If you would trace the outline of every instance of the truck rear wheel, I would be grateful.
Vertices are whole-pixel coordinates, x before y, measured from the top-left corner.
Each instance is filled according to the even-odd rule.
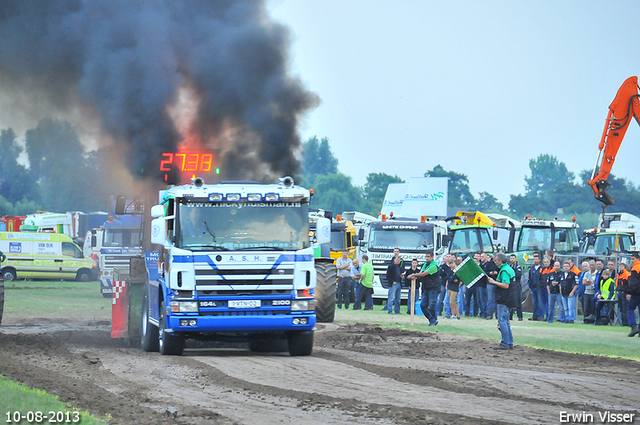
[[[141,324],[141,346],[144,351],[151,352],[155,352],[159,351],[159,332],[158,327],[149,322],[149,306],[148,295],[144,296]]]
[[[317,273],[317,282],[315,290],[316,306],[316,318],[317,322],[326,323],[334,322],[336,303],[337,267],[331,262],[320,262],[316,261],[315,266]]]
[[[4,281],[0,279],[0,323],[1,325],[3,315],[4,299]]]
[[[295,332],[291,332],[288,337],[289,352],[291,356],[307,356],[311,355],[313,347],[314,331],[297,331]]]
[[[185,343],[184,337],[177,335],[172,335],[165,331],[166,329],[166,317],[164,305],[164,300],[160,306],[160,324],[158,341],[159,343],[159,352],[163,355],[182,355]]]

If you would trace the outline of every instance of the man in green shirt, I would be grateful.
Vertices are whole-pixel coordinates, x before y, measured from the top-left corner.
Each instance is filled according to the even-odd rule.
[[[513,338],[509,320],[509,309],[514,306],[514,299],[513,292],[511,287],[512,279],[515,279],[515,272],[507,262],[507,256],[500,252],[494,255],[494,261],[499,270],[498,274],[495,279],[491,277],[487,276],[487,282],[496,286],[496,310],[499,328],[502,336],[501,344],[494,348],[504,350],[513,349]]]
[[[422,267],[421,272],[409,275],[406,279],[421,279],[422,285],[422,300],[420,306],[423,313],[429,322],[429,326],[436,326],[438,323],[436,312],[437,297],[441,289],[441,283],[438,274],[439,268],[437,264],[434,260],[434,255],[433,251],[427,251],[425,255],[425,261]]]
[[[373,300],[372,296],[373,292],[373,284],[374,270],[371,264],[367,255],[362,255],[362,264],[360,272],[362,276],[362,280],[359,283],[360,287],[358,293],[358,298],[355,305],[360,305],[364,298],[365,305],[364,310],[373,310]]]

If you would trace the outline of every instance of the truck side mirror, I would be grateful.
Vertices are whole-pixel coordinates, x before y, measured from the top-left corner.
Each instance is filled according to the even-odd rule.
[[[494,240],[497,240],[499,236],[498,230],[496,229],[494,229],[492,233],[492,236]]]
[[[151,208],[151,217],[156,218],[163,217],[164,215],[164,206],[160,205],[156,205]]]
[[[364,241],[365,228],[360,228],[358,234],[358,238],[360,241]]]
[[[322,245],[327,244],[331,242],[331,220],[324,218],[319,218],[316,222],[316,240],[318,245]]]
[[[448,234],[444,235],[442,235],[442,242],[443,246],[448,246],[452,239],[452,236]]]
[[[121,215],[125,214],[126,200],[126,196],[124,195],[118,195],[117,198],[115,208],[115,214],[117,215]]]
[[[563,232],[559,233],[559,242],[562,243],[563,243],[567,241],[567,234],[566,232]]]

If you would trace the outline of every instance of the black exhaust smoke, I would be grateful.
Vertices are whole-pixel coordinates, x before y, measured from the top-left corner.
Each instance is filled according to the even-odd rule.
[[[125,149],[129,168],[133,175],[162,179],[158,165],[162,153],[175,151],[182,137],[167,109],[176,101],[179,89],[188,85],[197,98],[198,110],[189,130],[205,147],[221,149],[223,177],[263,179],[279,175],[293,175],[299,171],[299,162],[295,154],[301,144],[297,124],[304,113],[318,104],[318,97],[304,88],[299,80],[288,75],[289,34],[285,27],[268,19],[264,1],[206,0],[140,2],[109,0],[32,1],[26,0],[3,0],[0,4],[0,89],[11,87],[10,96],[24,96],[29,93],[44,95],[56,109],[52,114],[62,113],[79,104],[99,116],[103,129]]]

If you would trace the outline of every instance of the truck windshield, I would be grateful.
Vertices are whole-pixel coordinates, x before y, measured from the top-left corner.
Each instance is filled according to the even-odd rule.
[[[105,247],[137,248],[141,247],[140,229],[138,228],[133,229],[115,228],[107,228],[104,230],[103,245]]]
[[[400,229],[387,230],[372,228],[369,240],[369,249],[373,251],[379,250],[380,251],[392,250],[397,246],[401,251],[425,251],[434,249],[433,235],[433,231],[429,229],[404,230]]]
[[[178,205],[178,222],[176,246],[194,251],[219,250],[297,250],[309,247],[308,203],[243,203],[183,203]]]
[[[521,230],[516,251],[541,251],[551,249],[551,237],[552,231],[550,227],[522,227]]]
[[[465,254],[473,252],[493,252],[493,247],[488,229],[484,228],[470,228],[466,229],[455,229],[449,252],[453,254]]]

